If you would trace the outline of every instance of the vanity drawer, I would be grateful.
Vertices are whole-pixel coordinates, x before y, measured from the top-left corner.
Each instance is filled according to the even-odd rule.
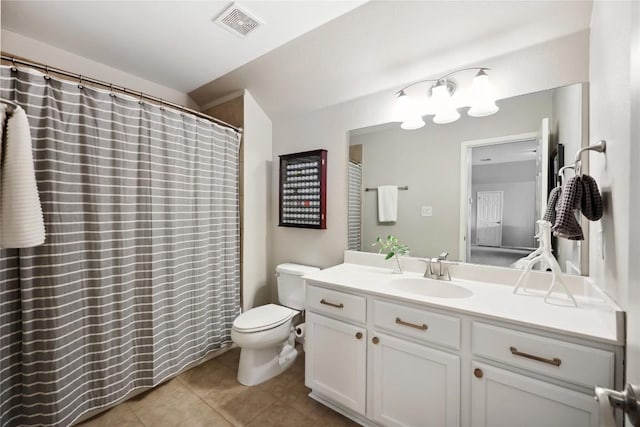
[[[597,385],[608,387],[613,387],[614,375],[614,353],[612,352],[575,344],[477,322],[473,322],[472,335],[472,350],[475,355],[484,357],[518,367],[591,388]]]
[[[363,323],[366,321],[366,297],[354,295],[319,287],[308,285],[306,291],[306,308],[314,312],[331,314],[336,317]]]
[[[426,310],[409,307],[389,302],[374,300],[373,305],[373,317],[375,326],[395,333],[452,348],[457,350],[460,349],[460,319],[450,316],[434,313]]]

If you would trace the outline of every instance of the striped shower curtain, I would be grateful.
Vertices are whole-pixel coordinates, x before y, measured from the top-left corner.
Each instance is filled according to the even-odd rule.
[[[362,197],[362,165],[353,161],[349,161],[348,170],[348,250],[361,251],[361,209],[362,205],[361,201]]]
[[[145,103],[124,95],[75,84],[28,69],[13,70],[2,65],[0,97],[17,102],[27,112],[31,129],[36,176],[46,227],[46,244],[31,249],[0,249],[0,426],[26,425],[68,426],[87,412],[116,402],[135,389],[156,385],[229,342],[233,319],[239,314],[239,133],[195,116]]]

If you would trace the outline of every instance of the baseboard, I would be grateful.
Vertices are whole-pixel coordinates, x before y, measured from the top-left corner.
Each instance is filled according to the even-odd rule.
[[[369,420],[361,415],[356,413],[349,409],[343,407],[329,400],[316,392],[312,391],[308,396],[313,399],[339,413],[357,423],[365,427],[380,427],[380,425],[373,422]]]

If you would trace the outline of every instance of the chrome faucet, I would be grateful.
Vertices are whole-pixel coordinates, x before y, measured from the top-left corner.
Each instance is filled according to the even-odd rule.
[[[424,275],[425,278],[450,281],[451,277],[448,266],[454,263],[447,262],[448,252],[443,252],[436,258],[429,258],[422,260],[427,263],[427,266]],[[437,272],[434,271],[434,264],[437,264]]]
[[[427,263],[426,267],[425,272],[423,276],[425,278],[435,279],[436,277],[433,272],[432,265],[433,259],[431,258],[427,258],[423,259],[420,259],[420,261]]]

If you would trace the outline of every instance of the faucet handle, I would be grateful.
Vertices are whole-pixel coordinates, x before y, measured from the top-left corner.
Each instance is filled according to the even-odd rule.
[[[448,252],[444,252],[440,254],[437,259],[440,261],[445,260],[446,260],[448,256]]]

